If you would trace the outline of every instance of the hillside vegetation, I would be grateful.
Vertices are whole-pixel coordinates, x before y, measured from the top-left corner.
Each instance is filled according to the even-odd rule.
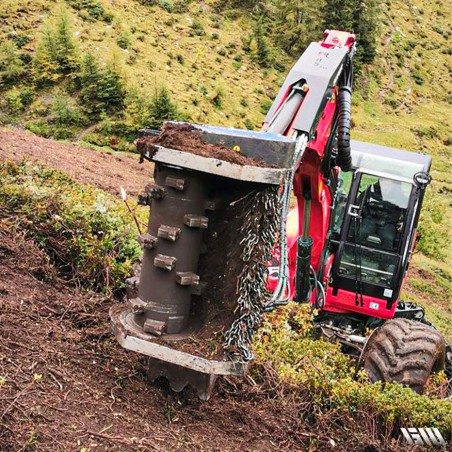
[[[323,27],[348,27],[358,33],[358,74],[356,78],[353,111],[353,138],[432,154],[434,184],[429,188],[420,228],[419,250],[426,256],[414,259],[429,278],[412,278],[408,292],[411,297],[428,296],[433,300],[432,313],[440,322],[450,314],[452,235],[449,226],[452,220],[451,144],[450,106],[452,101],[450,24],[448,5],[440,0],[353,1],[346,6],[334,0],[322,0],[314,6],[308,2],[287,0],[239,0],[195,2],[188,0],[85,0],[81,1],[5,0],[0,3],[0,123],[24,126],[40,136],[79,140],[116,149],[133,149],[132,143],[139,127],[158,127],[165,118],[246,128],[258,128],[288,70],[307,43],[320,38]]]
[[[432,176],[419,229],[420,237],[403,297],[424,305],[429,320],[452,342],[452,182],[451,177],[452,137],[450,114],[452,100],[449,8],[445,2],[421,0],[352,1],[322,0],[314,3],[303,0],[239,0],[194,2],[185,0],[5,0],[0,3],[0,125],[22,127],[40,136],[89,144],[96,156],[105,148],[123,151],[133,150],[132,142],[139,127],[159,127],[164,119],[176,119],[253,129],[257,130],[288,70],[308,42],[320,39],[323,28],[348,28],[358,33],[357,72],[353,105],[353,138],[430,154],[433,158]],[[256,362],[247,381],[225,381],[218,403],[225,403],[225,418],[235,433],[242,430],[244,419],[270,417],[282,426],[267,425],[269,441],[283,449],[295,445],[311,450],[339,446],[339,450],[360,450],[366,445],[373,450],[396,450],[400,426],[437,426],[447,436],[452,426],[450,401],[444,399],[447,383],[444,373],[431,379],[423,396],[397,384],[369,384],[363,372],[356,374],[353,360],[339,352],[339,346],[312,338],[309,310],[290,305],[269,315],[255,342]],[[44,166],[17,161],[0,164],[0,236],[17,235],[39,248],[45,263],[37,276],[27,268],[41,287],[59,285],[59,277],[86,291],[117,292],[139,257],[135,226],[122,202],[113,196],[122,171],[135,180],[143,174],[100,159],[96,164],[82,159],[84,177],[70,177],[61,157],[46,160]],[[104,408],[111,417],[111,397],[116,405],[134,386],[133,396],[147,391],[140,358],[131,354],[121,365],[114,361],[119,347],[109,333],[107,307],[112,300],[103,300],[102,316],[90,312],[98,309],[89,295],[76,302],[45,296],[39,307],[48,306],[52,314],[46,321],[58,322],[65,331],[44,342],[46,346],[73,334],[73,352],[79,357],[78,347],[95,352],[89,359],[94,378],[99,370],[96,360],[105,359],[104,386],[113,385],[121,399],[105,390]],[[29,450],[54,441],[52,434],[75,445],[76,434],[92,432],[75,417],[65,426],[65,416],[58,416],[65,429],[46,436],[49,421],[37,426],[35,419],[24,420],[23,386],[54,384],[45,358],[36,368],[28,348],[13,369],[0,376],[0,384],[12,392],[5,410],[11,444]],[[164,416],[164,442],[185,409],[195,412],[185,422],[195,426],[202,409],[184,396],[169,395],[164,405],[144,406],[140,420],[127,423],[122,438],[100,425],[105,440],[133,446],[128,429],[154,426]],[[76,387],[88,377],[79,375],[81,364],[75,360],[68,377],[66,361],[52,364]],[[34,317],[25,316],[41,339],[40,314]],[[6,313],[15,313],[16,292],[10,292]],[[115,175],[113,181],[98,178],[96,171],[103,168]],[[67,148],[53,142],[47,151],[65,154]],[[223,422],[213,408],[209,417],[217,429]],[[201,444],[212,445],[211,426]],[[24,365],[20,385],[14,382],[20,365]],[[300,423],[316,433],[300,435]],[[134,413],[135,401],[125,406],[124,413]],[[97,188],[86,183],[90,169]],[[96,419],[96,406],[83,414]],[[75,148],[67,156],[76,167]],[[18,412],[12,410],[9,400],[17,400]],[[22,319],[12,317],[21,331]],[[34,149],[47,146],[37,139]],[[26,383],[32,368],[33,383]],[[248,405],[261,411],[247,412]],[[174,439],[185,444],[183,435]],[[27,401],[35,409],[38,401]],[[13,434],[20,424],[21,435]]]

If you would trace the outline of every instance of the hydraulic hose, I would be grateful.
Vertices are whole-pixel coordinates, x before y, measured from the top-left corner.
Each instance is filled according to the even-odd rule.
[[[353,78],[353,73],[351,59],[348,55],[346,63],[345,62],[338,95],[338,148],[337,165],[344,171],[350,171],[352,166],[350,138],[351,122],[351,98]]]

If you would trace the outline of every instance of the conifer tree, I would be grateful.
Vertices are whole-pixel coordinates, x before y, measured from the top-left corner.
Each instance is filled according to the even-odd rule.
[[[376,0],[351,0],[345,3],[338,0],[326,0],[323,16],[323,25],[325,29],[339,29],[354,32],[357,36],[357,51],[354,62],[355,69],[359,69],[363,63],[368,63],[372,62],[376,54],[376,37],[378,32],[379,18],[379,8]]]
[[[380,12],[377,0],[356,0],[356,4],[354,8],[354,13],[353,17],[354,23],[354,31],[357,35],[358,40],[357,55],[358,64],[362,63],[367,64],[374,60],[376,53],[376,40],[379,28]]]
[[[274,32],[273,36],[276,43],[293,56],[299,56],[310,42],[318,40],[319,36],[319,29],[318,24],[322,22],[321,13],[323,5],[323,0],[313,2],[310,0],[274,0],[274,4],[272,10],[273,28]]]
[[[70,23],[70,18],[67,12],[62,7],[58,15],[57,24],[55,35],[56,61],[59,67],[58,71],[63,74],[71,73],[77,70],[79,66],[77,48],[74,41]]]
[[[121,108],[123,104],[123,100],[124,92],[122,83],[121,78],[118,72],[113,68],[109,66],[103,71],[99,86],[99,93],[104,105],[106,111],[112,111],[115,109]]]
[[[18,49],[15,43],[9,40],[0,45],[0,88],[8,84],[16,82],[18,78],[24,75],[26,71],[25,66],[18,53]]]
[[[76,72],[78,68],[78,53],[76,45],[74,41],[70,25],[70,19],[68,14],[61,4],[56,17],[56,27],[52,28],[49,22],[45,24],[39,38],[36,53],[33,62],[33,73],[35,81],[39,84],[46,84],[56,82],[65,75]]]
[[[177,120],[179,116],[176,104],[172,101],[169,93],[166,87],[162,86],[155,94],[153,100],[151,104],[151,123],[149,127],[160,128],[165,120]]]
[[[81,87],[80,98],[84,106],[86,113],[93,118],[97,117],[104,112],[113,112],[120,109],[123,104],[124,91],[120,76],[112,67],[108,67],[104,70],[100,69],[95,58],[91,53],[86,53],[82,60],[80,75],[79,74]]]
[[[354,21],[353,12],[356,0],[352,0],[345,2],[338,0],[326,0],[322,15],[323,15],[323,30],[330,29],[352,31],[354,28]]]
[[[45,25],[42,31],[39,39],[35,56],[33,62],[33,76],[35,81],[39,84],[44,84],[57,81],[61,76],[58,72],[56,45],[52,30],[48,25]]]
[[[264,29],[262,21],[262,17],[257,23],[255,30],[254,35],[256,41],[257,53],[257,59],[259,63],[262,67],[268,67],[270,64],[269,57],[270,59],[270,54],[268,46],[267,41],[264,34]]]
[[[84,56],[81,63],[80,82],[81,86],[80,97],[85,109],[89,116],[95,116],[99,114],[103,111],[103,102],[99,95],[99,86],[101,79],[101,75],[99,67],[95,58],[89,51]]]

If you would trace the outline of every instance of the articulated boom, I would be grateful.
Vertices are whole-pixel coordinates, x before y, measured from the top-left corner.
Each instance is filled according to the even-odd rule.
[[[339,31],[325,31],[323,42],[311,44],[292,69],[268,113],[264,121],[263,131],[283,134],[287,136],[307,135],[309,140],[301,160],[298,164],[294,175],[293,190],[297,200],[297,211],[289,214],[287,228],[291,290],[292,295],[300,301],[300,294],[296,294],[294,285],[297,259],[297,238],[303,237],[313,270],[318,272],[330,225],[331,208],[334,194],[332,188],[336,187],[339,170],[334,164],[334,159],[346,170],[350,170],[350,149],[349,140],[350,118],[350,99],[352,75],[351,70],[351,60],[354,49],[355,36],[347,32]],[[275,287],[279,275],[277,273],[269,275],[269,289]],[[309,274],[309,265],[303,267],[298,273]],[[341,141],[336,144],[335,139],[339,127]],[[303,295],[308,295],[306,286]],[[309,246],[311,242],[312,238],[312,252]],[[303,260],[309,264],[309,259]]]

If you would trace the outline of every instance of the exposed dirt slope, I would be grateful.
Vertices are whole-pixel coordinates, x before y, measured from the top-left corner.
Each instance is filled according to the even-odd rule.
[[[397,446],[390,447],[376,443],[367,433],[376,426],[364,414],[360,420],[362,429],[356,430],[339,418],[321,413],[308,399],[301,401],[292,394],[284,394],[275,377],[262,387],[250,380],[220,381],[210,402],[201,402],[189,393],[173,394],[164,383],[150,386],[145,380],[146,362],[144,356],[124,351],[111,335],[108,311],[114,301],[97,294],[82,293],[60,281],[36,245],[6,230],[0,209],[0,451],[118,451],[189,450],[226,451],[247,450],[265,451],[282,450],[300,451],[313,450],[357,451],[398,450]],[[89,182],[115,193],[118,185],[123,185],[131,192],[142,187],[150,171],[149,164],[140,166],[130,157],[119,160],[112,156],[80,147],[37,138],[19,131],[0,129],[0,158],[21,159],[26,157],[67,172],[82,182]]]
[[[212,401],[203,403],[187,394],[173,394],[164,386],[148,385],[145,380],[145,360],[138,355],[125,352],[110,335],[108,309],[112,302],[98,295],[82,294],[70,289],[54,277],[52,282],[43,282],[53,274],[34,244],[0,230],[0,355],[0,450],[78,451],[83,450],[127,451],[146,450],[271,450],[282,447],[286,450],[306,450],[311,437],[325,446],[329,441],[328,436],[307,431],[301,412],[304,407],[284,413],[284,406],[275,404],[263,393],[253,394],[249,384],[239,390],[233,385],[220,385]]]
[[[39,137],[17,129],[0,128],[0,160],[21,160],[25,159],[44,164],[49,167],[63,171],[81,183],[89,183],[118,196],[120,186],[124,187],[130,194],[135,194],[145,187],[147,181],[152,175],[152,169],[149,163],[141,165],[138,162],[138,155],[117,154],[108,152],[96,151],[71,143],[64,143]]]

